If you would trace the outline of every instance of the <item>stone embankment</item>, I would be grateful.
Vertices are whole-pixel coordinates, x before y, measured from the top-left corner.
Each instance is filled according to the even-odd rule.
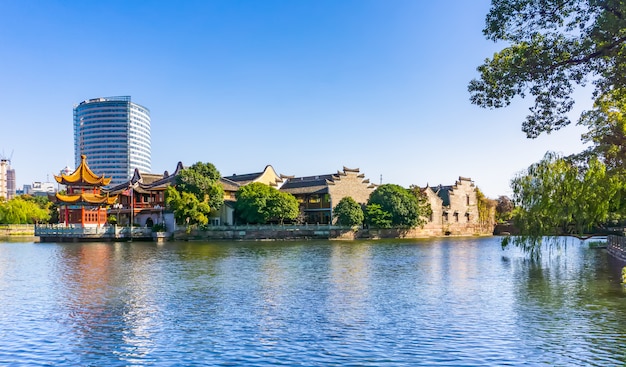
[[[622,261],[626,262],[626,237],[622,236],[610,235],[607,238],[607,252],[612,256]]]
[[[0,225],[0,237],[15,236],[34,236],[34,224],[12,225],[6,225],[2,224],[4,225]]]
[[[355,228],[327,225],[266,225],[260,226],[249,225],[245,226],[232,226],[212,227],[202,230],[194,230],[179,229],[173,235],[173,240],[282,240],[331,239],[344,240],[398,238],[425,238],[445,236],[447,233],[419,228],[411,229],[381,229]],[[469,236],[476,235],[491,235],[491,233],[472,232],[465,233],[453,233],[453,235]]]

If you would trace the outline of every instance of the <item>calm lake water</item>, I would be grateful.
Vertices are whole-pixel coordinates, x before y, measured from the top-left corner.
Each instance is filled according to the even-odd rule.
[[[413,365],[478,366],[508,365],[626,365],[626,293],[619,280],[620,264],[611,262],[604,250],[589,249],[586,243],[571,242],[564,248],[544,253],[541,261],[531,261],[516,250],[501,251],[498,238],[347,242],[327,241],[295,242],[218,242],[69,244],[0,242],[0,366],[201,366],[206,365],[247,366],[293,365],[312,366],[388,366]]]

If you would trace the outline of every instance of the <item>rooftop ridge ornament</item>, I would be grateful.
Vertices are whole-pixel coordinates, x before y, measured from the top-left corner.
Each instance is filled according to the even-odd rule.
[[[57,183],[65,185],[75,185],[98,186],[107,186],[111,181],[112,177],[106,178],[104,175],[100,176],[97,175],[88,167],[86,155],[81,155],[81,162],[80,164],[73,173],[65,175],[62,172],[60,176],[54,176]]]

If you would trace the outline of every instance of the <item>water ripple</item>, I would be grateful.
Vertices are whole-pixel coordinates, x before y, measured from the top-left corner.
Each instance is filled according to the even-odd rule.
[[[496,238],[422,241],[244,243],[92,244],[28,244],[0,243],[0,365],[167,366],[219,365],[224,366],[414,366],[621,365],[626,364],[626,297],[609,262],[596,251],[571,245],[540,261],[530,261],[514,250],[502,253]]]

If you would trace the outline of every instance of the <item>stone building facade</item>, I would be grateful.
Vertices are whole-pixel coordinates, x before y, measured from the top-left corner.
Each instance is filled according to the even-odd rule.
[[[360,172],[358,168],[354,169],[343,167],[343,171],[339,171],[335,174],[328,174],[302,177],[286,176],[282,176],[285,180],[280,190],[294,195],[300,204],[300,209],[304,216],[305,222],[311,224],[329,224],[333,223],[333,209],[343,197],[351,196],[358,204],[365,204],[376,187]]]
[[[476,188],[473,182],[470,178],[460,177],[453,185],[445,186],[441,185],[434,187],[427,186],[423,191],[431,205],[432,213],[427,222],[421,230],[427,235],[470,235],[480,233]]]

